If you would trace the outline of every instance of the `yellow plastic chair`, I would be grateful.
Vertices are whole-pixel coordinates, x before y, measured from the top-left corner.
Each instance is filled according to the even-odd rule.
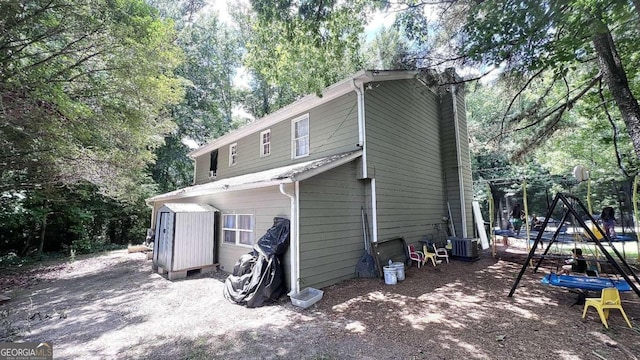
[[[436,264],[441,262],[441,260],[437,260],[437,254],[432,252],[427,251],[429,250],[426,244],[424,245],[423,246],[423,251],[425,256],[423,264],[428,262],[428,260],[431,260],[435,268]]]
[[[585,319],[587,311],[590,306],[594,307],[598,313],[601,321],[608,330],[607,318],[608,319],[610,309],[618,309],[621,313],[630,328],[633,328],[625,312],[622,307],[619,292],[617,288],[604,288],[602,292],[601,298],[586,298],[582,318]]]

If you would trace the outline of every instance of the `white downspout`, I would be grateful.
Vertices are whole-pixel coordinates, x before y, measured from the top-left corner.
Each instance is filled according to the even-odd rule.
[[[457,105],[456,86],[451,84],[451,89],[453,109],[454,125],[456,144],[457,165],[458,169],[459,187],[460,194],[461,216],[462,232],[463,238],[467,238],[467,223],[466,206],[464,186],[464,182],[462,170],[462,166],[461,149],[459,125]]]
[[[368,178],[367,163],[367,150],[366,139],[365,118],[364,95],[364,91],[362,87],[362,82],[360,85],[356,85],[356,80],[352,78],[352,86],[357,95],[357,109],[358,131],[358,145],[362,147],[362,178]]]
[[[352,86],[357,95],[357,104],[358,134],[359,138],[358,143],[362,148],[362,178],[368,178],[367,151],[366,130],[364,96],[363,84],[357,85],[355,79],[352,79]],[[372,233],[372,242],[377,242],[378,235],[377,222],[377,215],[375,179],[371,179],[371,189]]]
[[[299,184],[296,180],[295,185],[294,195],[288,194],[284,189],[284,183],[279,183],[279,189],[282,194],[290,198],[290,243],[289,247],[290,255],[290,291],[287,295],[291,296],[299,291],[299,246],[298,241],[299,225],[297,210],[298,204]]]
[[[371,197],[372,219],[372,240],[373,242],[377,242],[378,235],[377,222],[377,202],[376,187],[375,178],[371,180]]]
[[[193,176],[192,185],[196,185],[197,181],[197,161],[194,160],[196,159],[190,158],[193,161],[194,165]]]

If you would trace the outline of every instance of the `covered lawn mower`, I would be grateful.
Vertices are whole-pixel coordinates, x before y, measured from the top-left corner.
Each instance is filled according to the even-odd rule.
[[[287,291],[284,279],[284,271],[279,257],[285,254],[289,245],[290,223],[287,218],[275,217],[273,225],[259,241],[255,244],[252,252],[244,255],[236,262],[232,274],[226,278],[223,293],[227,300],[252,308],[261,306],[268,302],[276,301]]]

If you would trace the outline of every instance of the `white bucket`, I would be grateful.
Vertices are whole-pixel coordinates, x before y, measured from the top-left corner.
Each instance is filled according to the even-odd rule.
[[[397,284],[397,272],[395,267],[393,266],[385,266],[383,267],[385,282],[386,284],[391,285]]]
[[[393,262],[391,266],[395,268],[396,270],[397,281],[401,281],[405,279],[405,264],[401,262]]]

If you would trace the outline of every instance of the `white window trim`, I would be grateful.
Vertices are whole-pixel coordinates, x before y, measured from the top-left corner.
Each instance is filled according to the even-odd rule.
[[[229,145],[229,166],[235,166],[237,163],[237,143],[234,143]],[[234,150],[235,148],[235,152],[234,154]]]
[[[266,130],[261,132],[260,135],[259,142],[260,140],[260,157],[265,157],[270,155],[271,153],[271,131],[272,130],[268,129]],[[268,143],[263,142],[265,134],[269,134],[269,141]],[[265,154],[264,152],[264,148],[267,143],[269,145],[269,152]]]
[[[292,159],[296,159],[305,157],[309,156],[310,152],[310,127],[309,114],[307,113],[292,120],[291,125],[291,141]],[[308,124],[307,143],[307,150],[308,150],[306,154],[296,156],[296,148],[295,127],[295,123],[305,120],[306,119]]]
[[[255,214],[250,214],[242,213],[244,214],[223,213],[222,218],[222,244],[227,245],[231,245],[238,246],[247,247],[251,248],[255,242],[254,228],[255,228]],[[245,229],[237,229],[238,221],[238,216],[251,216],[251,225],[252,229],[249,230]],[[240,243],[240,232],[246,232],[251,233],[251,245],[244,244]],[[225,216],[235,216],[236,218],[235,222],[236,226],[235,228],[228,228],[224,227],[225,222],[224,220]],[[235,240],[234,244],[224,241],[224,233],[225,229],[227,231],[231,231],[235,232]]]

